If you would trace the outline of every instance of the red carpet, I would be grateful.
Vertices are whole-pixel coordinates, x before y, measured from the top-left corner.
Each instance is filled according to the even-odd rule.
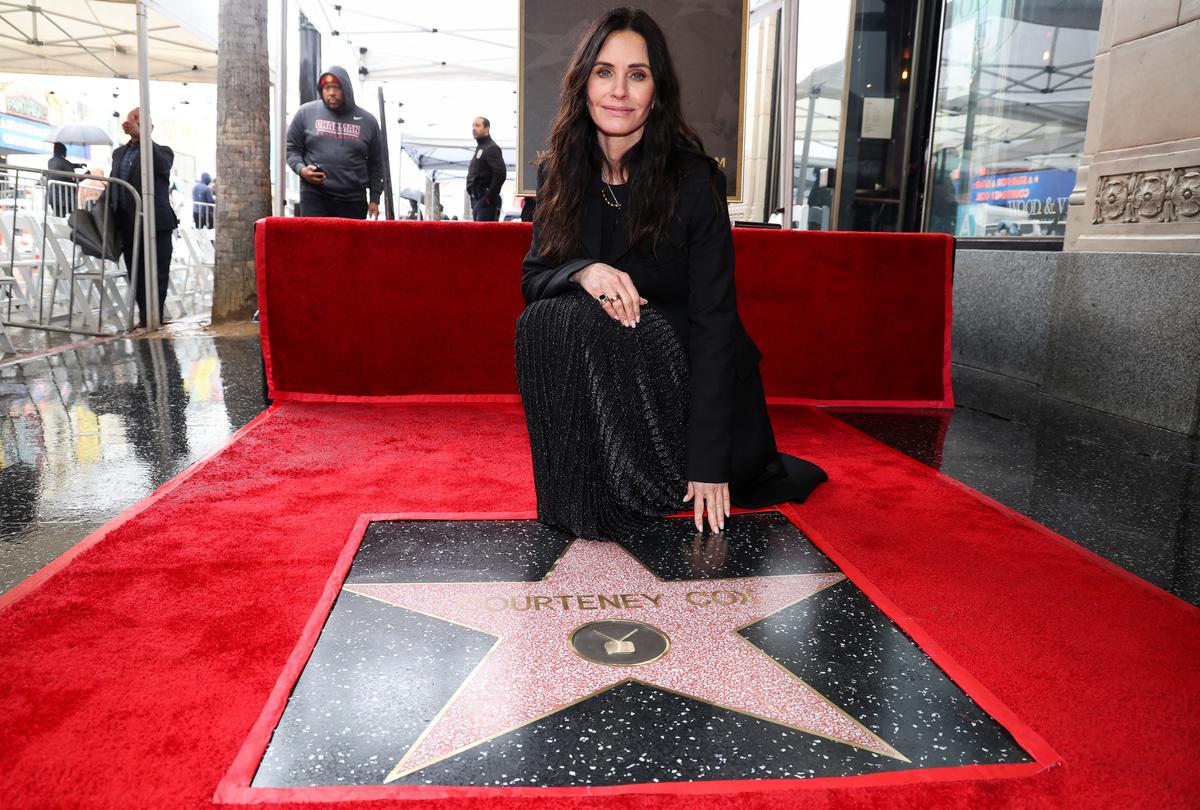
[[[534,505],[523,417],[517,405],[456,404],[384,406],[287,403],[251,426],[221,453],[78,554],[38,587],[19,587],[0,612],[0,736],[0,803],[7,807],[206,808],[258,717],[360,513],[527,511]],[[781,446],[821,463],[832,478],[798,513],[804,525],[873,584],[931,640],[1058,753],[1064,765],[1025,777],[869,787],[832,780],[788,790],[704,797],[665,794],[583,798],[494,798],[487,807],[795,807],[1182,807],[1192,805],[1200,789],[1200,632],[1199,611],[818,412],[798,407],[778,407],[773,412]],[[399,802],[405,807],[466,806],[465,800]],[[337,807],[378,808],[389,802],[350,802]]]

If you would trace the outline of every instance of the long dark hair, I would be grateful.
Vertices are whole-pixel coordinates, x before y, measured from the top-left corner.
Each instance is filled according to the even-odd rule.
[[[644,11],[623,7],[611,10],[593,22],[578,45],[563,80],[559,108],[551,131],[549,148],[541,164],[544,176],[535,216],[539,226],[541,255],[562,259],[569,258],[579,240],[584,200],[595,171],[604,166],[605,161],[587,105],[587,83],[604,42],[616,31],[634,31],[646,41],[655,96],[640,141],[627,151],[615,169],[629,178],[630,245],[654,250],[677,206],[683,154],[705,155],[700,136],[683,120],[679,83],[665,38],[657,23]]]

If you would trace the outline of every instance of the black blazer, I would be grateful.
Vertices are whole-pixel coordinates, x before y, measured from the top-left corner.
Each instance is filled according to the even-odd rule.
[[[734,424],[743,418],[755,421],[766,416],[757,369],[761,355],[746,332],[737,313],[734,279],[734,256],[723,174],[716,173],[704,159],[686,154],[677,210],[655,254],[628,247],[628,234],[622,229],[607,255],[600,252],[603,205],[599,173],[595,175],[585,199],[581,237],[576,256],[560,264],[539,255],[539,227],[535,218],[531,247],[523,263],[522,290],[527,304],[581,288],[568,277],[593,262],[603,262],[629,274],[640,295],[673,325],[689,359],[691,407],[685,477],[689,480],[715,483],[732,481]],[[753,455],[774,454],[774,440],[767,422],[766,429],[771,446]],[[756,395],[736,390],[746,385],[760,392]]]
[[[153,143],[154,161],[155,226],[157,231],[172,231],[178,226],[178,219],[170,204],[169,192],[170,172],[174,158],[173,150],[169,147],[158,143]],[[132,167],[131,177],[123,178],[141,193],[141,156]],[[114,171],[120,164],[129,144],[123,144],[112,151],[112,164]]]

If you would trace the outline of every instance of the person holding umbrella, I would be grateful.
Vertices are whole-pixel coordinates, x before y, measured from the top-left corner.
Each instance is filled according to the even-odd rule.
[[[49,201],[56,216],[61,217],[68,216],[75,208],[76,186],[78,180],[57,176],[50,176],[47,185]],[[53,147],[53,154],[48,163],[48,169],[58,171],[75,173],[77,169],[82,168],[84,164],[76,164],[67,159],[67,146],[61,142],[54,142]]]

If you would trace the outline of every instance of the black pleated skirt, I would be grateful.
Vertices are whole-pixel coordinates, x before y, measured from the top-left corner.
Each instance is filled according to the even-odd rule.
[[[579,537],[614,540],[630,535],[654,519],[682,510],[686,487],[684,473],[689,412],[688,360],[670,323],[650,307],[641,307],[641,323],[632,330],[611,319],[587,293],[579,292],[534,302],[518,320],[516,346],[517,372],[532,450],[539,520]]]
[[[671,324],[651,307],[642,307],[639,327],[630,330],[613,320],[583,291],[531,303],[518,320],[516,348],[517,372],[532,450],[539,520],[582,538],[624,540],[660,516],[687,510],[685,473],[690,400],[687,357]],[[801,502],[828,477],[818,465],[777,451],[758,369],[746,369],[735,382],[732,468],[731,501],[741,508],[759,508],[787,501]]]

